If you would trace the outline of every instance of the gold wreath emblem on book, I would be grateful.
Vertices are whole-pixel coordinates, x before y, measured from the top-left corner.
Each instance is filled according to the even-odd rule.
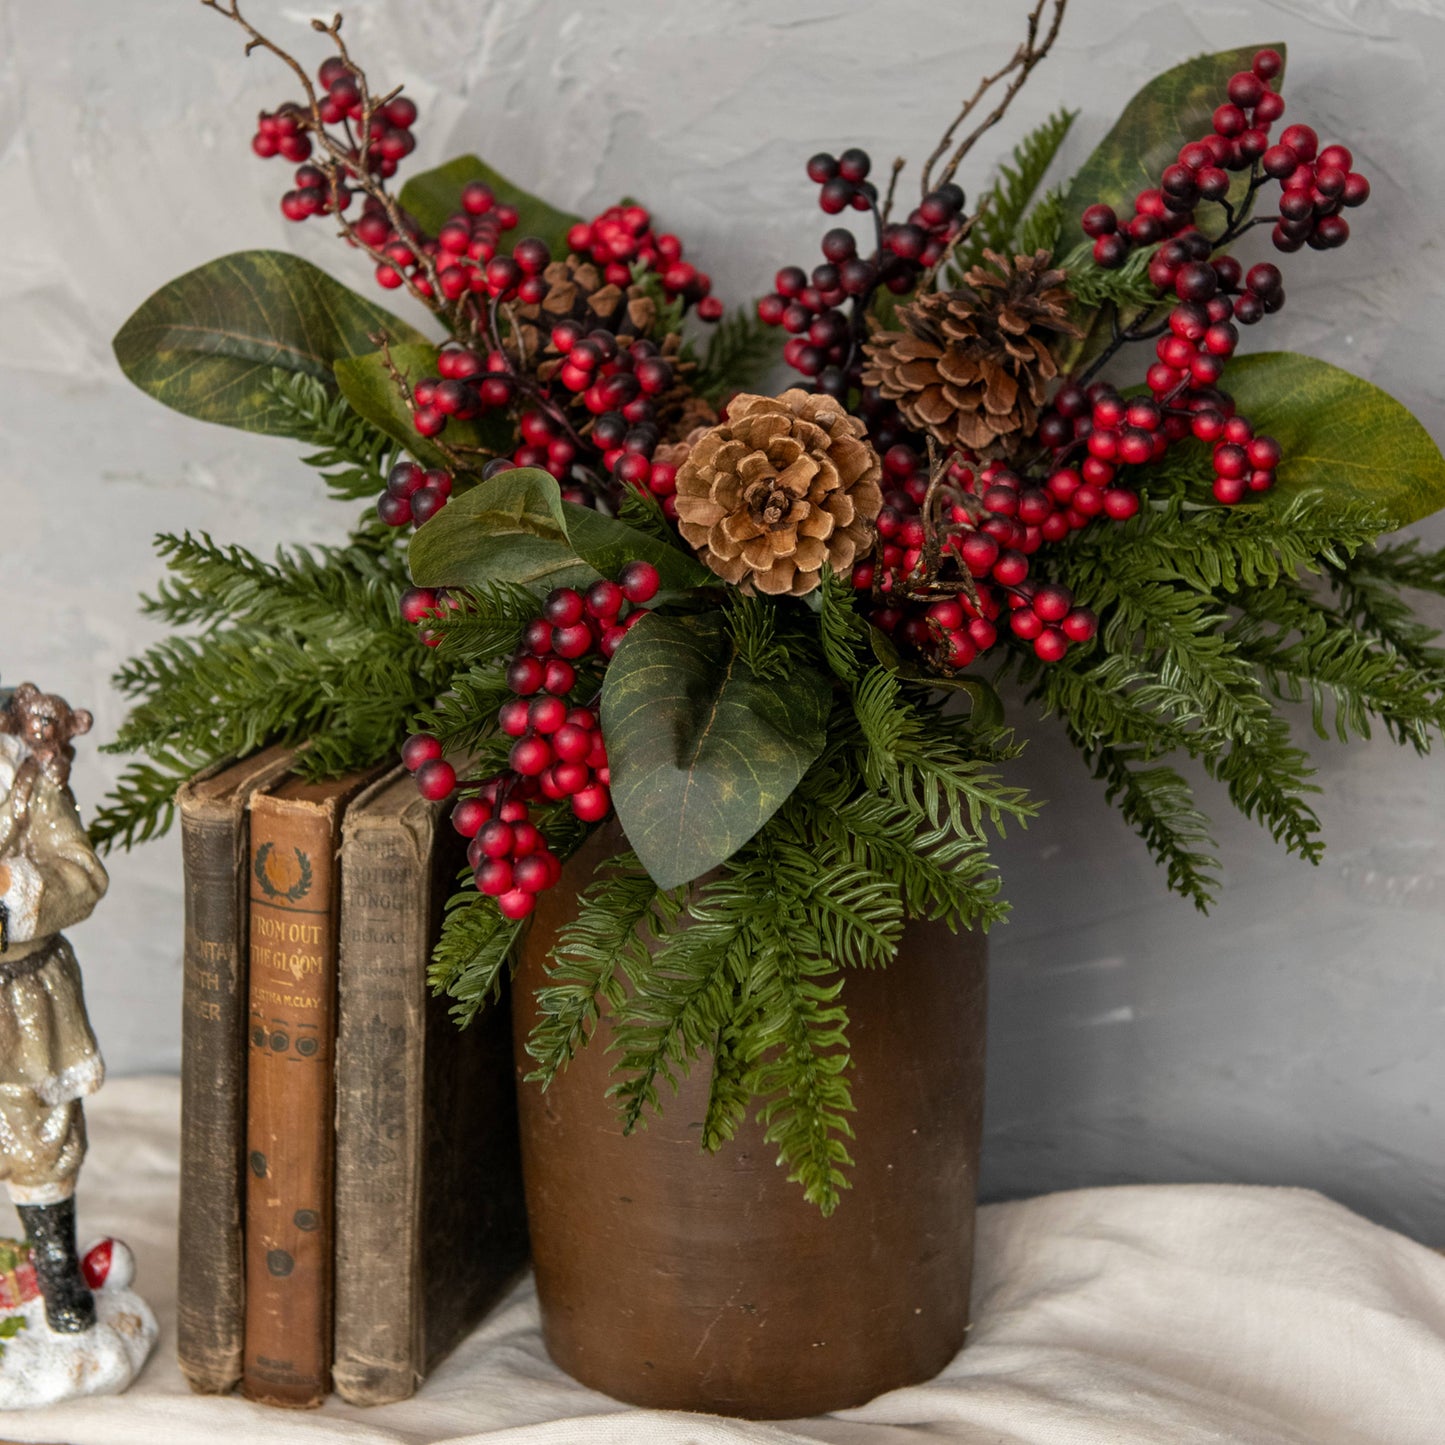
[[[274,854],[274,843],[267,841],[257,851],[253,872],[264,894],[271,899],[282,899],[294,903],[305,897],[312,887],[313,871],[309,858],[299,847],[293,849],[298,864],[298,875],[294,883],[287,884],[287,877],[273,878],[273,872],[290,871]]]

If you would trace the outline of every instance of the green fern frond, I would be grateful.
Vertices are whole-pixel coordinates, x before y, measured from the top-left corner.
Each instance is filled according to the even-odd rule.
[[[387,474],[400,456],[398,444],[355,412],[346,400],[310,374],[274,368],[264,387],[287,417],[286,434],[321,450],[303,458],[304,463],[318,470],[331,493],[342,500],[375,499],[386,486]]]

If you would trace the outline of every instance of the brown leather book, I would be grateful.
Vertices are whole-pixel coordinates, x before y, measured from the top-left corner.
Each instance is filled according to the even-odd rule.
[[[251,806],[245,1339],[241,1392],[254,1401],[297,1408],[315,1407],[328,1393],[331,1361],[333,1066],[334,1057],[337,870],[335,864],[344,806],[376,774],[368,773],[313,784],[293,775],[253,795]]]
[[[245,1055],[248,826],[246,810],[252,791],[285,772],[293,753],[277,746],[240,762],[221,763],[193,777],[178,792],[184,886],[182,1065],[177,1353],[182,1371],[193,1391],[223,1394],[234,1387],[241,1375],[244,1309],[243,1200],[242,1171],[245,1134]]]
[[[419,797],[413,777],[400,770],[379,781],[351,804],[343,824],[337,1053],[335,1390],[350,1402],[364,1406],[403,1399],[479,1319],[525,1262],[527,1252],[508,1009],[490,1006],[467,1030],[458,1029],[427,985],[427,967],[445,902],[464,862],[464,847],[439,806]]]

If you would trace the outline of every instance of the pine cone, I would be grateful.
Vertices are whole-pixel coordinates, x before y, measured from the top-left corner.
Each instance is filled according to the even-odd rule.
[[[583,322],[589,329],[602,328],[621,336],[645,335],[656,319],[656,303],[636,284],[623,288],[603,281],[602,273],[593,263],[572,253],[552,263],[541,273],[548,289],[541,302],[515,307],[516,314],[523,325],[523,339],[529,355],[536,355],[547,348],[552,329],[564,320],[573,319]]]
[[[767,593],[801,595],[819,586],[824,562],[844,576],[850,572],[856,556],[871,544],[873,523],[882,506],[880,460],[865,436],[863,422],[847,414],[833,398],[793,389],[776,398],[740,394],[729,403],[727,420],[701,435],[677,474],[676,504],[680,531],[711,569],[728,582]]]
[[[909,425],[933,435],[944,447],[965,449],[985,458],[1011,454],[1033,433],[1048,384],[1059,372],[1053,349],[1059,337],[1082,335],[1068,317],[1070,298],[1063,271],[1048,269],[1048,251],[1011,260],[993,251],[983,252],[991,267],[975,266],[965,275],[966,287],[950,293],[927,293],[897,313],[906,330],[875,333],[865,345],[867,363],[862,380],[896,403]]]

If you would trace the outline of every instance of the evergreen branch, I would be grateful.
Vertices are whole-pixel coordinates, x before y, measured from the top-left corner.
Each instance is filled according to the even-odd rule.
[[[781,343],[774,329],[763,324],[751,310],[740,309],[717,323],[710,339],[706,354],[694,383],[695,393],[714,404],[719,404],[736,392],[754,390],[762,385],[769,371],[776,362]]]
[[[868,624],[854,607],[854,588],[825,564],[822,570],[822,584],[819,590],[819,628],[821,648],[831,670],[844,683],[854,683],[860,675],[862,668],[860,657],[868,643]]]
[[[678,1071],[686,1073],[692,1061],[732,1022],[737,978],[745,968],[749,925],[747,919],[722,915],[709,908],[710,897],[721,885],[716,882],[704,888],[688,910],[688,925],[669,934],[653,956],[651,967],[636,977],[634,993],[616,1013],[612,1048],[620,1055],[614,1071],[625,1076],[608,1089],[620,1104],[624,1134],[642,1125],[646,1111],[660,1112],[659,1084],[665,1082],[676,1093]]]
[[[476,664],[489,662],[514,652],[523,629],[537,614],[537,597],[522,586],[502,582],[494,582],[475,589],[448,589],[448,602],[427,625],[427,631],[435,635],[437,651],[453,664]]]
[[[333,646],[366,647],[377,632],[395,632],[400,625],[395,598],[406,584],[405,563],[398,552],[381,552],[362,546],[278,549],[274,563],[266,563],[239,546],[220,546],[204,533],[197,536],[187,532],[179,536],[163,534],[155,538],[155,549],[173,576],[159,585],[155,596],[142,597],[142,611],[174,626],[230,624],[285,629],[301,635],[324,634]]]
[[[512,959],[512,950],[521,930],[521,922],[506,920],[491,899],[469,886],[455,893],[447,903],[442,930],[427,974],[434,990],[456,1000],[450,1014],[459,1026],[467,1025],[487,1002],[499,999],[504,973]]]
[[[1037,811],[1022,790],[1003,785],[991,764],[1011,752],[1002,739],[980,738],[966,718],[923,710],[906,697],[898,679],[879,666],[864,676],[852,693],[853,711],[867,745],[861,760],[868,786],[905,806],[918,809],[935,829],[946,823],[957,833],[980,837],[984,819],[1001,832],[1008,816],[1022,822]]]
[[[1370,737],[1370,716],[1380,719],[1397,741],[1410,743],[1422,754],[1430,747],[1431,735],[1445,729],[1445,670],[1426,656],[1424,667],[1409,653],[1418,651],[1418,635],[1405,635],[1410,652],[1397,649],[1374,628],[1360,629],[1352,617],[1325,605],[1296,583],[1248,592],[1242,600],[1243,614],[1232,630],[1242,655],[1254,663],[1272,692],[1286,702],[1309,701],[1315,734],[1328,739],[1327,712],[1333,712],[1333,734],[1343,743],[1352,734]],[[1392,615],[1390,622],[1370,613],[1389,630],[1415,624]]]
[[[1012,151],[1012,163],[1001,163],[996,181],[980,201],[973,230],[956,251],[950,270],[951,285],[960,286],[968,270],[981,263],[985,249],[1013,256],[1020,253],[1020,230],[1031,202],[1078,113],[1062,108],[1036,127]]]
[[[602,1001],[619,1010],[624,1000],[621,984],[623,976],[641,977],[650,965],[650,955],[641,929],[675,920],[677,908],[667,900],[630,850],[608,860],[608,875],[592,883],[580,897],[578,919],[563,929],[548,969],[548,982],[537,990],[538,1016],[526,1046],[537,1067],[526,1077],[547,1086],[588,1041],[597,1024]]]
[[[118,845],[126,850],[167,832],[174,819],[176,790],[203,764],[161,750],[153,762],[135,762],[128,765],[113,789],[94,814],[88,830],[92,845],[102,852],[108,852]]]
[[[1187,510],[1178,496],[1159,509],[1146,509],[1121,526],[1087,529],[1066,552],[1068,573],[1085,589],[1110,578],[1118,585],[1175,582],[1202,594],[1235,593],[1244,587],[1268,587],[1283,578],[1345,565],[1350,557],[1373,541],[1382,527],[1378,514],[1364,507],[1343,516],[1324,516],[1308,495],[1298,497],[1278,513],[1246,507]]]
[[[1057,247],[1066,217],[1064,191],[1060,186],[1048,191],[1031,209],[1020,225],[1014,243],[1018,255],[1033,255],[1040,251],[1052,254]]]
[[[1227,751],[1204,759],[1206,768],[1215,779],[1225,783],[1232,803],[1240,812],[1267,828],[1274,840],[1312,863],[1319,864],[1323,850],[1318,817],[1304,801],[1302,795],[1320,791],[1306,780],[1313,774],[1306,754],[1291,743],[1288,724],[1278,716],[1272,717],[1267,731],[1247,745],[1236,742]]]
[[[1212,874],[1218,865],[1212,854],[1214,845],[1208,820],[1194,805],[1190,786],[1172,767],[1157,763],[1146,767],[1130,766],[1140,755],[1130,747],[1091,747],[1077,735],[1072,739],[1090,763],[1095,777],[1104,782],[1106,800],[1117,805],[1122,816],[1139,833],[1158,863],[1165,867],[1169,888],[1192,900],[1202,913],[1212,904],[1219,881]]]
[[[1423,552],[1417,538],[1406,542],[1379,547],[1359,554],[1350,564],[1351,573],[1361,576],[1367,576],[1398,587],[1405,587],[1445,596],[1445,548]]]
[[[1085,241],[1076,247],[1056,264],[1066,273],[1068,289],[1078,305],[1091,312],[1111,303],[1121,312],[1148,310],[1160,304],[1159,292],[1149,277],[1149,264],[1157,247],[1145,246],[1136,248],[1122,267],[1112,270],[1101,268],[1093,259],[1091,242]]]
[[[387,474],[398,459],[399,449],[394,441],[355,412],[344,397],[334,393],[321,380],[308,374],[274,367],[264,389],[286,415],[285,433],[320,450],[302,460],[322,473],[323,480],[334,496],[346,500],[373,499],[386,487]]]
[[[725,617],[730,637],[739,659],[761,681],[775,681],[787,676],[794,666],[792,655],[777,635],[778,606],[771,601],[730,589]]]
[[[675,528],[668,520],[659,501],[650,491],[640,490],[634,487],[624,487],[618,503],[617,514],[620,520],[640,531],[676,547],[680,547],[680,538]]]

